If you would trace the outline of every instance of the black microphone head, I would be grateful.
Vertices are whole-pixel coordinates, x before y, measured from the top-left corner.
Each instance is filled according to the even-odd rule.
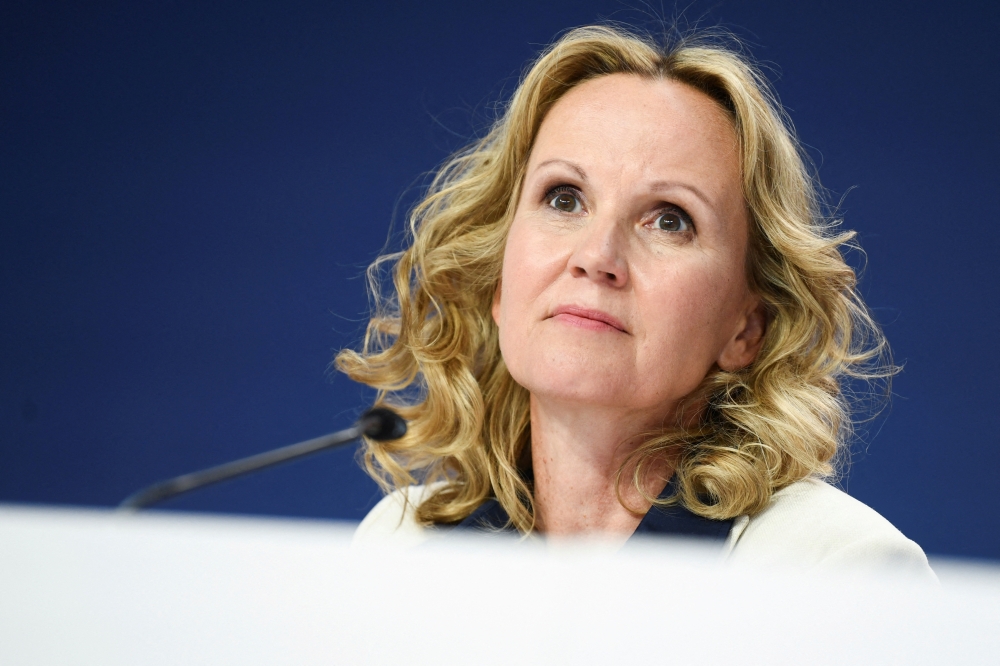
[[[362,415],[358,422],[362,429],[363,434],[370,439],[378,441],[396,440],[405,435],[407,428],[406,421],[392,410],[382,407],[377,407],[369,410]]]

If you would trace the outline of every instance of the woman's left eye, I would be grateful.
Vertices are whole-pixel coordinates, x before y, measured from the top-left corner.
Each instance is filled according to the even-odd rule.
[[[654,227],[661,230],[673,232],[680,232],[689,231],[693,226],[688,215],[679,209],[668,209],[660,212],[655,219],[653,223]]]

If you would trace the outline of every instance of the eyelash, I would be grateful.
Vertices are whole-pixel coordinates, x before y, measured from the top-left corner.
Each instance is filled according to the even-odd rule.
[[[569,214],[573,214],[568,211],[563,211],[553,206],[554,199],[561,194],[568,194],[572,196],[576,199],[578,205],[582,207],[583,203],[582,193],[575,187],[567,185],[560,185],[549,190],[544,197],[545,203],[554,209]],[[682,207],[672,204],[666,204],[656,212],[654,219],[654,223],[667,213],[675,213],[687,227],[687,229],[677,230],[678,233],[688,232],[694,230],[694,223],[690,215]]]

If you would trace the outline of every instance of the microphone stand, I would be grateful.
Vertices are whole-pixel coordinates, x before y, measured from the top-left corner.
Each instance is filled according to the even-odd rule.
[[[182,475],[148,486],[127,497],[118,507],[119,511],[134,512],[170,498],[202,487],[324,450],[348,444],[363,435],[378,442],[401,438],[406,432],[406,422],[391,410],[384,408],[374,408],[364,413],[354,425],[344,430],[247,457],[195,472]]]

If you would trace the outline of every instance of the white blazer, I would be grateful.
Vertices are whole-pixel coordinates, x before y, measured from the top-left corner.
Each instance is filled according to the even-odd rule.
[[[752,517],[742,516],[735,520],[723,549],[725,561],[755,567],[790,567],[806,571],[841,571],[909,573],[921,578],[936,579],[920,546],[908,539],[888,521],[871,508],[821,480],[807,478],[776,492],[767,508]],[[413,486],[390,493],[378,503],[361,522],[354,535],[353,545],[362,546],[389,541],[406,547],[419,545],[434,536],[435,529],[422,526],[415,521],[414,509],[434,486]]]

